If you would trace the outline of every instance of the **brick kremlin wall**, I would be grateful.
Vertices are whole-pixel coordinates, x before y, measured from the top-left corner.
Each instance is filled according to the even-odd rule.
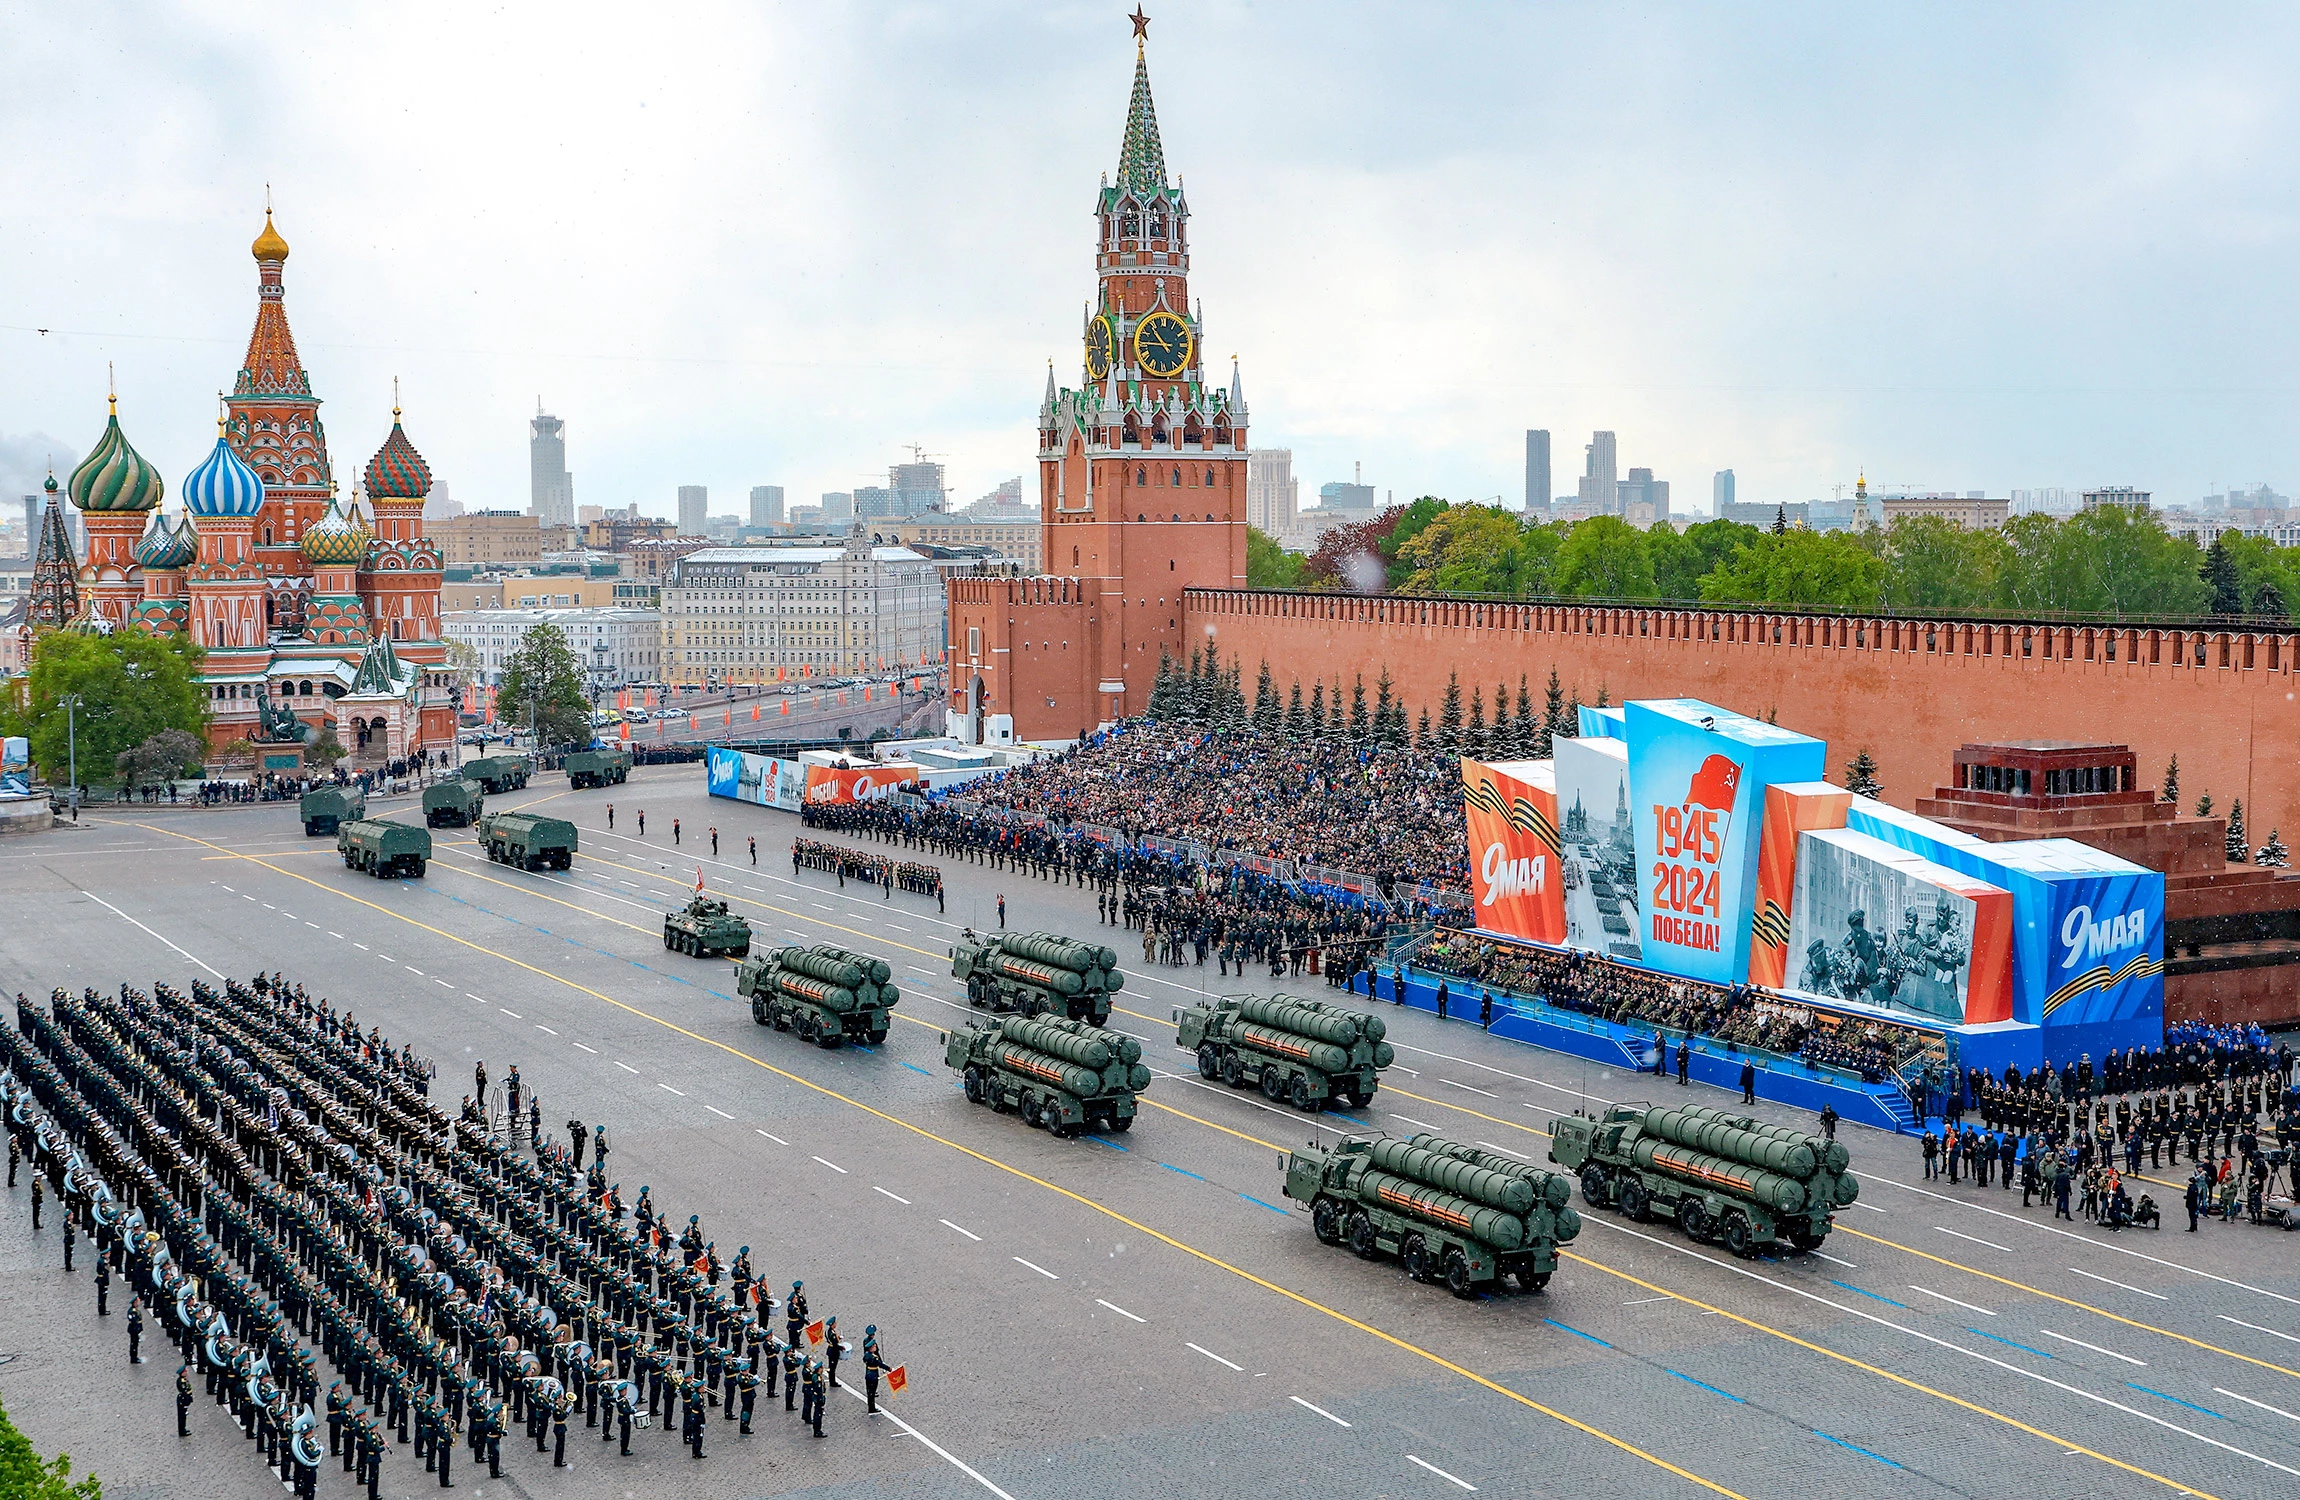
[[[2241,796],[2253,846],[2279,828],[2288,846],[2300,842],[2300,634],[1781,614],[1656,607],[1589,607],[1451,599],[1374,598],[1274,591],[1193,589],[1185,595],[1185,638],[1239,657],[1248,688],[1266,659],[1279,683],[1365,676],[1369,689],[1386,666],[1411,714],[1438,709],[1450,672],[1459,671],[1464,693],[1529,676],[1537,710],[1550,668],[1584,701],[1693,696],[1827,740],[1833,780],[1864,745],[1878,761],[1886,800],[1905,809],[1950,778],[1955,750],[1966,742],[2047,739],[2130,744],[2144,785],[2160,784],[2166,760],[2178,753],[2183,803],[2209,792],[2219,813]]]

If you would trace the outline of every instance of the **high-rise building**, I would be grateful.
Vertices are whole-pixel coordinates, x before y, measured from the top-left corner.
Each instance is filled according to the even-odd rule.
[[[826,492],[821,495],[819,506],[819,519],[824,522],[843,522],[853,519],[856,514],[856,496],[851,492]]]
[[[707,520],[707,486],[683,485],[677,489],[677,511],[678,535],[697,537],[705,535]]]
[[[40,514],[41,500],[38,495],[24,495],[23,500],[24,519],[25,555],[29,558],[36,556],[38,538],[40,530]]]
[[[1627,479],[1617,482],[1615,512],[1640,525],[1666,524],[1670,515],[1669,482],[1655,480],[1651,468],[1632,468]]]
[[[1585,446],[1585,468],[1579,484],[1577,497],[1581,506],[1591,513],[1613,513],[1619,504],[1615,432],[1595,431],[1590,444]]]
[[[1291,449],[1261,449],[1249,451],[1247,470],[1247,519],[1250,526],[1273,537],[1292,529],[1299,511],[1299,482],[1291,473]]]
[[[905,518],[945,510],[947,501],[944,464],[921,458],[911,463],[892,465],[889,470],[890,514]]]
[[[537,414],[530,423],[531,497],[529,513],[546,525],[574,525],[576,520],[572,491],[572,478],[567,470],[563,420],[543,411],[539,397]]]
[[[1734,471],[1730,469],[1718,470],[1713,476],[1711,513],[1715,517],[1724,517],[1728,512],[1728,508],[1736,504]]]
[[[784,487],[773,485],[753,486],[750,495],[750,526],[763,527],[780,524],[784,521]]]
[[[1524,509],[1530,514],[1548,511],[1551,499],[1552,474],[1550,450],[1550,435],[1547,430],[1529,429],[1526,433]]]

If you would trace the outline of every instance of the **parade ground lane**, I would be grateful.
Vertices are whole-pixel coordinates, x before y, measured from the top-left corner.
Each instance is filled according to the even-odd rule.
[[[1742,1336],[1750,1332],[1737,1326],[1731,1333],[1721,1333],[1720,1326],[1725,1321],[1681,1300],[1672,1291],[1707,1300],[1711,1306],[1738,1312],[1747,1307],[1755,1321],[1817,1341],[1834,1325],[1857,1320],[1824,1308],[1814,1323],[1792,1324],[1792,1317],[1811,1317],[1802,1310],[1750,1303],[1751,1289],[1732,1285],[1737,1268],[1729,1264],[1721,1269],[1697,1263],[1661,1270],[1661,1263],[1672,1252],[1653,1246],[1634,1247],[1653,1258],[1650,1262],[1618,1257],[1611,1248],[1599,1249],[1597,1234],[1586,1235],[1577,1250],[1602,1254],[1656,1287],[1668,1282],[1661,1294],[1649,1293],[1634,1287],[1623,1288],[1630,1294],[1593,1303],[1586,1283],[1595,1273],[1569,1264],[1547,1299],[1511,1299],[1467,1308],[1433,1291],[1405,1283],[1392,1269],[1362,1266],[1349,1258],[1318,1250],[1298,1221],[1288,1224],[1238,1196],[1242,1192],[1269,1199],[1270,1194],[1272,1141],[1298,1139],[1307,1123],[1289,1112],[1263,1110],[1259,1101],[1192,1084],[1186,1111],[1202,1120],[1219,1125],[1216,1131],[1192,1131],[1205,1139],[1203,1148],[1183,1155],[1178,1149],[1166,1149],[1169,1130],[1179,1130],[1182,1121],[1149,1119],[1123,1144],[1130,1148],[1125,1159],[1140,1155],[1153,1127],[1159,1128],[1159,1154],[1168,1160],[1148,1170],[1172,1189],[1228,1198],[1227,1213],[1211,1213],[1204,1198],[1167,1201],[1153,1196],[1135,1180],[1125,1183],[1127,1207],[1144,1215],[1172,1212],[1196,1237],[1242,1234],[1250,1237],[1238,1254],[1241,1260],[1249,1249],[1277,1259],[1269,1263],[1277,1275],[1264,1277],[1319,1290],[1328,1301],[1362,1312],[1369,1308],[1395,1310],[1399,1316],[1391,1320],[1414,1328],[1435,1327],[1480,1357],[1474,1362],[1490,1372],[1508,1371],[1503,1383],[1516,1384],[1592,1417],[1616,1417],[1616,1425],[1660,1445],[1656,1435],[1690,1429],[1697,1439],[1687,1445],[1687,1462],[1748,1492],[1768,1493],[1783,1473],[1808,1473],[1804,1449],[1822,1450],[1821,1468],[1810,1473],[1855,1479],[1864,1469],[1871,1477],[1888,1472],[1878,1464],[1899,1464],[1912,1476],[1934,1476],[1949,1487],[1966,1488],[1976,1482],[1984,1492],[1991,1472],[2001,1474],[2008,1455],[1985,1437],[1986,1425],[1966,1419],[1957,1445],[1945,1451],[1937,1441],[1920,1440],[1912,1447],[1912,1435],[1938,1426],[1938,1417],[1905,1407],[1884,1407],[1858,1389],[1846,1391],[1838,1373],[1808,1356],[1803,1362],[1784,1365],[1779,1347],[1769,1350],[1763,1346],[1773,1335]],[[1223,1391],[1216,1379],[1234,1382],[1257,1376],[1265,1389],[1273,1372],[1260,1366],[1280,1363],[1277,1359],[1256,1360],[1252,1354],[1263,1347],[1287,1355],[1297,1369],[1304,1367],[1328,1373],[1325,1390],[1303,1387],[1286,1393],[1284,1402],[1297,1420],[1328,1428],[1328,1437],[1339,1439],[1345,1431],[1296,1403],[1296,1398],[1355,1423],[1350,1441],[1370,1440],[1402,1411],[1412,1421],[1400,1439],[1413,1441],[1412,1453],[1423,1461],[1434,1461],[1447,1474],[1505,1490],[1513,1477],[1512,1467],[1472,1461],[1497,1451],[1504,1432],[1484,1412],[1467,1422],[1449,1449],[1432,1432],[1429,1417],[1463,1403],[1443,1386],[1410,1397],[1402,1409],[1385,1390],[1402,1397],[1412,1386],[1391,1379],[1387,1385],[1366,1385],[1372,1369],[1361,1340],[1339,1349],[1320,1348],[1315,1339],[1305,1340],[1298,1328],[1259,1335],[1241,1321],[1240,1308],[1223,1301],[1222,1305],[1175,1305],[1172,1292],[1138,1283],[1098,1287],[1093,1300],[1080,1299],[1105,1324],[1088,1339],[1080,1360],[1106,1359],[1107,1351],[1098,1347],[1113,1329],[1134,1328],[1131,1319],[1148,1313],[1154,1320],[1170,1320],[1178,1315],[1192,1337],[1163,1345],[1169,1355],[1153,1367],[1131,1373],[1145,1393],[1125,1403],[1135,1423],[1154,1423],[1156,1414],[1142,1408],[1172,1398],[1169,1387],[1202,1388],[1208,1400],[1186,1417],[1183,1426],[1128,1428],[1124,1442],[1142,1442],[1146,1447],[1129,1450],[1125,1461],[1140,1473],[1167,1473],[1172,1478],[1184,1478],[1160,1466],[1173,1460],[1171,1451],[1150,1434],[1184,1437],[1180,1450],[1195,1455],[1216,1451],[1199,1446],[1200,1424],[1244,1422],[1256,1436],[1255,1452],[1267,1452],[1274,1437],[1288,1429],[1269,1414],[1277,1402],[1249,1385],[1243,1402],[1236,1391]],[[1499,1124],[1499,1117],[1488,1113],[1507,1106],[1511,1092],[1522,1078],[1525,1091],[1555,1094],[1588,1083],[1579,1064],[1496,1043],[1459,1024],[1440,1028],[1432,1018],[1420,1015],[1395,1016],[1402,1044],[1416,1046],[1410,1034],[1418,1034],[1422,1044],[1406,1055],[1418,1059],[1410,1068],[1432,1060],[1425,1055],[1446,1052],[1455,1060],[1441,1065],[1465,1078],[1476,1078],[1487,1096],[1463,1094],[1476,1115],[1443,1112],[1449,1107],[1435,1101],[1398,1104],[1399,1123],[1388,1128],[1407,1129],[1402,1117],[1410,1113],[1417,1122],[1437,1123],[1457,1135],[1466,1135],[1465,1122],[1486,1133],[1497,1144],[1519,1139],[1521,1153],[1537,1157],[1543,1147],[1538,1135],[1524,1126]],[[419,1045],[434,1045],[424,1022],[392,1015],[392,1009],[402,1005],[435,1010],[447,987],[437,984],[458,959],[403,939],[408,935],[403,923],[400,935],[370,942],[377,934],[331,919],[325,929],[307,926],[317,914],[310,906],[317,897],[306,882],[301,894],[263,887],[263,897],[250,903],[265,921],[296,924],[305,939],[315,930],[349,932],[332,942],[367,941],[360,962],[391,976],[376,986],[376,998],[355,1003],[364,1012],[382,1006],[377,1012],[390,1032],[419,1038]],[[645,1119],[650,1123],[636,1130],[632,1125],[618,1125],[619,1167],[643,1158],[638,1153],[652,1147],[651,1131],[662,1129],[669,1136],[684,1127],[669,1125],[658,1112],[666,1110],[686,1110],[690,1119],[696,1113],[686,1101],[717,1098],[741,1117],[755,1102],[756,1090],[740,1083],[718,1085],[727,1092],[708,1094],[709,1083],[693,1084],[665,1066],[654,1069],[683,1091],[680,1096],[654,1091],[663,1087],[663,1079],[644,1084],[634,1069],[629,1077],[615,1069],[631,1069],[631,1063],[617,1060],[613,1069],[599,1063],[600,1082],[640,1085],[627,1090],[629,1119]],[[527,922],[529,928],[553,927],[549,934],[530,933],[521,941],[533,943],[536,966],[556,965],[570,973],[580,973],[575,963],[596,964],[602,968],[620,963],[617,994],[639,976],[629,960],[582,949],[581,942],[593,950],[621,947],[627,953],[645,953],[645,941],[627,929],[615,929],[613,936],[587,934],[576,945],[568,942],[569,935],[581,932],[577,913],[538,902],[543,910],[555,912]],[[569,1058],[594,1062],[623,1041],[554,1021],[532,988],[513,996],[511,1006],[493,1004],[482,1013],[479,1001],[467,1000],[474,1013],[485,1015],[484,1053],[493,1058],[500,1047],[504,1057],[517,1055],[521,1042],[513,1037],[521,1026],[552,1025],[568,1040]],[[1065,1290],[1078,1274],[1074,1244],[1024,1243],[1011,1231],[1022,1223],[1047,1217],[1041,1204],[1015,1204],[1010,1194],[1003,1205],[993,1204],[988,1223],[971,1209],[953,1209],[948,1222],[967,1231],[1017,1239],[1017,1244],[1000,1246],[1012,1260],[1044,1268],[1062,1278],[1041,1285],[1047,1290]],[[952,865],[954,895],[961,894],[960,880],[979,874],[985,888],[979,899],[987,901],[991,880],[1005,885],[1012,925],[1058,925],[1080,931],[1093,921],[1090,899],[1069,890],[1022,879],[1007,884],[1004,873]],[[955,1098],[931,1107],[957,1109],[957,1120],[937,1121],[955,1131],[971,1116],[981,1128],[967,1137],[1027,1163],[1039,1173],[1062,1174],[1075,1170],[1077,1153],[1083,1149],[1107,1150],[1082,1142],[1080,1146],[1061,1147],[1012,1123],[975,1113],[955,1105]],[[918,916],[916,898],[910,898],[906,914],[904,904],[846,899],[832,888],[812,888],[808,895],[822,895],[793,909],[813,915],[813,907],[826,907],[831,914],[824,921],[867,931],[890,926],[892,914],[903,914],[900,927],[928,929],[934,918]],[[922,1207],[948,1204],[929,1195],[950,1190],[947,1166],[927,1160],[912,1162],[912,1173],[902,1180],[890,1173],[874,1189],[872,1201],[899,1213],[904,1198]],[[933,1071],[939,1071],[939,1057],[921,1057],[917,1062],[928,1071],[884,1070],[864,1078],[849,1076],[847,1070],[863,1061],[855,1054],[814,1054],[812,1049],[796,1048],[812,1068],[829,1061],[836,1071],[822,1075],[850,1088],[890,1083],[923,1088],[926,1096],[936,1096],[936,1089],[928,1087]],[[1578,1470],[1583,1475],[1610,1473],[1603,1465],[1576,1459],[1571,1444],[1560,1450],[1555,1427],[1523,1436],[1545,1450],[1549,1460],[1534,1473],[1514,1476],[1545,1485]],[[2097,1441],[2108,1451],[2167,1465],[2186,1463],[2185,1455],[2126,1442],[2122,1427],[2147,1424],[2117,1413],[2115,1423]],[[788,1117],[762,1117],[764,1128],[797,1146],[816,1145],[822,1159],[858,1171],[854,1156],[835,1143],[808,1137]],[[624,859],[632,868],[616,878],[617,888],[630,899],[643,863],[654,863],[662,900],[676,894],[677,886],[691,882],[691,864],[680,872],[687,880],[669,882],[660,867],[687,857],[668,848],[647,851],[662,857],[646,861]],[[345,875],[342,888],[376,899],[377,891],[422,892],[438,904],[455,904],[436,894],[450,883],[379,883]],[[728,1168],[715,1164],[700,1175],[713,1180],[696,1206],[707,1210],[706,1218],[723,1225],[729,1218],[712,1195],[723,1196]],[[667,980],[654,983],[652,1004],[702,1007],[694,986]],[[1975,1374],[1952,1369],[1918,1372],[1938,1387],[1975,1395],[1982,1391]],[[2187,1484],[2216,1493],[2253,1493],[2252,1481],[2237,1475],[2234,1483],[2215,1489],[2207,1472],[2193,1467],[2177,1470]],[[1128,964],[1135,985],[1124,998],[1140,1004],[1151,986],[1171,983],[1165,977],[1170,971],[1138,971]],[[287,859],[274,863],[307,870],[324,884],[341,873],[330,855],[313,861]],[[840,1207],[816,1196],[794,1205],[792,1212],[810,1222],[827,1221]],[[1083,919],[1073,913],[1046,913],[1043,923],[1032,911],[1051,893],[1085,909]],[[1856,1347],[1856,1358],[1906,1368],[1906,1351]],[[302,972],[298,959],[281,959],[271,943],[258,944],[274,955],[268,961],[253,958],[229,965],[237,973],[255,967],[258,962]],[[1109,1458],[1111,1439],[1074,1448],[1087,1473],[1096,1471],[1095,1455]],[[545,1082],[546,1074],[531,1060],[523,1068],[547,1094],[568,1092],[575,1085]],[[775,893],[777,905],[789,905],[788,896],[797,890],[787,878],[771,885],[763,876],[758,890]],[[1237,1214],[1250,1226],[1255,1218],[1267,1218],[1270,1226],[1261,1233],[1277,1236],[1271,1245],[1256,1245],[1251,1230],[1236,1222]],[[1043,1318],[1044,1297],[1037,1292],[1018,1294],[1025,1317]],[[2192,1396],[2202,1393],[2168,1379],[2142,1380],[2157,1391]],[[1989,1385],[1985,1400],[2002,1408],[2026,1398]],[[1242,1468],[1232,1465],[1222,1472],[1234,1480],[1269,1473],[1251,1460]],[[960,1364],[991,1362],[997,1351],[986,1345],[960,1355]],[[2100,1492],[2097,1482],[2065,1474],[2067,1493]],[[1148,1019],[1124,1023],[1151,1038],[1153,1059],[1159,1046],[1152,1034],[1164,1021]],[[1318,1466],[1315,1460],[1305,1460],[1288,1444],[1282,1450],[1290,1474],[1301,1472],[1302,1463]],[[2038,1478],[2040,1493],[2064,1493],[2061,1481],[2043,1482],[2054,1471],[2047,1465]],[[589,901],[579,890],[555,889],[547,893],[553,900]],[[919,1222],[946,1236],[952,1245],[968,1244],[951,1231],[924,1217]],[[692,1201],[692,1194],[659,1188],[666,1205]],[[282,842],[276,836],[246,841],[246,848],[278,849]],[[491,892],[505,911],[514,910],[516,894],[506,890]],[[642,1069],[649,1064],[637,1050],[643,1039],[622,1048]],[[1074,1382],[1055,1392],[1052,1399],[1074,1401],[1078,1393]],[[1009,1264],[1009,1273],[1037,1282],[1040,1278],[1021,1264]],[[535,879],[481,866],[515,885]],[[490,989],[475,985],[464,992],[495,1002],[499,997]],[[2049,1425],[2056,1434],[2070,1426],[2056,1407]],[[1116,1421],[1107,1406],[1100,1406],[1103,1422],[1090,1430],[1100,1432]],[[772,1190],[778,1197],[797,1184],[795,1173],[787,1184],[781,1177]],[[669,1171],[657,1171],[653,1161],[648,1161],[656,1182],[677,1181]],[[2025,1472],[2036,1464],[2032,1454],[2012,1454]],[[1828,1293],[1848,1303],[1863,1299],[1830,1286]],[[2073,1429],[2067,1435],[2080,1441],[2095,1441],[2095,1434]],[[778,1048],[763,1053],[780,1064],[791,1062]],[[1108,940],[1122,944],[1131,935],[1112,928]],[[1644,1338],[1644,1353],[1632,1356],[1622,1352]],[[1537,1353],[1546,1363],[1527,1369],[1522,1361]],[[2167,1406],[2192,1420],[2210,1426],[2210,1419]],[[715,804],[705,811],[725,819],[727,804]],[[750,1028],[746,1016],[735,1020],[737,1037]],[[520,952],[507,938],[494,940],[508,953]],[[1794,1268],[1757,1267],[1786,1278]],[[729,871],[726,880],[738,884],[748,870]],[[227,904],[210,897],[204,916]],[[1586,1314],[1602,1310],[1618,1321],[1606,1322]],[[1843,1274],[1843,1280],[1864,1284],[1866,1275]],[[1557,1319],[1557,1328],[1537,1320],[1544,1312]],[[1246,1330],[1219,1338],[1208,1329]],[[1137,1257],[1130,1269],[1140,1275],[1147,1262]],[[826,929],[802,934],[818,939],[832,936]],[[1391,1095],[1388,1088],[1376,1104],[1377,1115]],[[710,870],[714,886],[724,889],[718,870]],[[1363,1473],[1362,1456],[1353,1459],[1353,1473]],[[2237,1403],[2219,1400],[2215,1409],[2224,1412]],[[1212,1355],[1202,1355],[1184,1346],[1194,1342]],[[872,1228],[871,1232],[900,1234],[900,1228]],[[472,917],[473,921],[508,922],[508,918]],[[978,1287],[973,1291],[976,1302],[991,1294]],[[2276,1423],[2272,1410],[2252,1414]],[[1085,1191],[1101,1191],[1103,1184],[1088,1181]],[[814,1152],[792,1158],[811,1165]],[[453,1066],[441,1092],[452,1090]],[[693,834],[700,817],[685,817]],[[252,881],[238,879],[228,882],[252,889]],[[1937,1264],[1928,1268],[1936,1278],[1946,1269]],[[655,919],[660,907],[649,907],[645,919]],[[636,916],[630,908],[618,909],[618,917]],[[1111,1493],[1139,1492],[1119,1484]],[[820,1138],[825,1123],[810,1121]],[[1244,1185],[1232,1191],[1226,1182],[1235,1179]],[[819,1167],[812,1169],[824,1179],[833,1175]],[[1879,1179],[1875,1171],[1865,1172],[1872,1185]],[[1904,1321],[1899,1309],[1881,1309]],[[1166,1080],[1152,1090],[1153,1096],[1167,1088]],[[1580,1088],[1585,1095],[1600,1092],[1598,1087]],[[1009,1286],[996,1294],[1016,1298]],[[1045,1432],[1046,1438],[1060,1441],[1061,1433]],[[1073,1263],[1065,1263],[1062,1252],[1070,1249]],[[1417,1083],[1430,1084],[1427,1068]],[[723,968],[717,965],[695,965],[696,970]],[[600,1053],[572,1050],[602,1046]],[[1757,1290],[1758,1297],[1777,1297],[1778,1294]],[[1999,1374],[1999,1381],[2009,1384],[2016,1378]],[[1304,993],[1316,993],[1322,986],[1306,986]],[[1576,1294],[1570,1303],[1562,1295],[1570,1289]],[[1039,1360],[1046,1356],[1034,1344],[1033,1353]],[[588,1077],[581,1086],[588,1093],[593,1085]],[[2022,1339],[2033,1348],[2043,1339]],[[243,861],[238,872],[253,876]],[[776,819],[785,830],[793,820]],[[1393,1463],[1398,1457],[1397,1449],[1387,1451]],[[1529,1121],[1544,1118],[1526,1110]],[[1346,1380],[1329,1372],[1348,1371]],[[1960,1457],[1972,1464],[1965,1474]],[[2060,1330],[2083,1336],[2083,1329]],[[1965,1363],[1964,1356],[1942,1356]],[[1226,1164],[1222,1152],[1235,1154]],[[1352,1406],[1373,1406],[1373,1413]],[[1174,1062],[1188,1064],[1177,1052]],[[2149,1399],[2129,1392],[2134,1401]],[[1686,1397],[1703,1405],[1685,1405]],[[587,840],[597,843],[587,826]],[[424,985],[437,986],[428,996]],[[900,1049],[890,1042],[889,1055]],[[1984,1322],[1977,1314],[1966,1321]],[[1061,1242],[1076,1236],[1056,1235]],[[1939,1398],[1925,1397],[1918,1406]],[[1469,1071],[1481,1066],[1495,1071]],[[728,1097],[738,1091],[744,1100]],[[1801,1444],[1790,1444],[1789,1438],[1801,1439]],[[911,984],[924,976],[910,975]]]

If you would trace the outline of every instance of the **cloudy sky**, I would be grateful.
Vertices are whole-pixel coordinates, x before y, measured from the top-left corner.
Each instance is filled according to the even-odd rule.
[[[1384,490],[1518,501],[1525,427],[1552,430],[1557,488],[1570,492],[1593,427],[1700,506],[1726,466],[1745,500],[1812,499],[1865,468],[1875,484],[1963,490],[2131,482],[2180,500],[2235,482],[2300,487],[2293,359],[2300,11],[2240,7],[1395,4],[1152,0],[1149,58],[1169,167],[1186,180],[1209,355],[1242,359],[1256,445],[1292,447],[1305,496],[1357,463]],[[124,424],[174,483],[212,440],[213,392],[233,378],[254,310],[253,238],[269,183],[289,242],[288,307],[346,481],[385,435],[395,374],[413,438],[466,506],[527,505],[526,419],[539,397],[567,421],[577,500],[669,512],[679,483],[709,484],[715,512],[738,509],[750,484],[782,483],[795,501],[875,481],[912,441],[945,458],[961,502],[1030,467],[1046,360],[1075,379],[1080,309],[1092,293],[1090,203],[1120,139],[1133,55],[1120,3],[289,6],[0,3],[0,495],[31,490],[49,453],[66,469],[101,431],[105,362],[117,365]]]

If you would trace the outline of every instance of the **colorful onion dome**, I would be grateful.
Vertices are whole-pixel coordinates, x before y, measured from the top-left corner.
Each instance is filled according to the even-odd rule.
[[[137,543],[133,555],[138,565],[149,570],[184,569],[197,559],[199,548],[198,537],[187,519],[172,525],[165,515],[155,515],[152,526]]]
[[[58,492],[59,486],[51,467],[51,469],[45,480],[43,488],[46,494],[52,496]]]
[[[331,566],[356,566],[365,559],[371,534],[354,505],[347,513],[337,508],[331,500],[328,512],[304,533],[301,542],[301,551],[306,560],[316,565]]]
[[[137,512],[153,510],[166,494],[163,476],[128,443],[118,423],[115,399],[108,423],[96,446],[69,477],[69,495],[73,504],[85,512]]]
[[[267,262],[280,263],[289,257],[289,245],[273,226],[271,209],[267,206],[265,227],[250,247],[253,255],[259,263]]]
[[[371,498],[415,501],[425,498],[431,486],[431,474],[426,462],[405,434],[400,423],[400,411],[395,404],[393,428],[381,448],[365,468],[365,486]]]
[[[204,518],[239,518],[256,516],[264,501],[264,487],[260,477],[240,459],[221,434],[210,454],[184,481],[182,494],[186,509],[192,515]]]

